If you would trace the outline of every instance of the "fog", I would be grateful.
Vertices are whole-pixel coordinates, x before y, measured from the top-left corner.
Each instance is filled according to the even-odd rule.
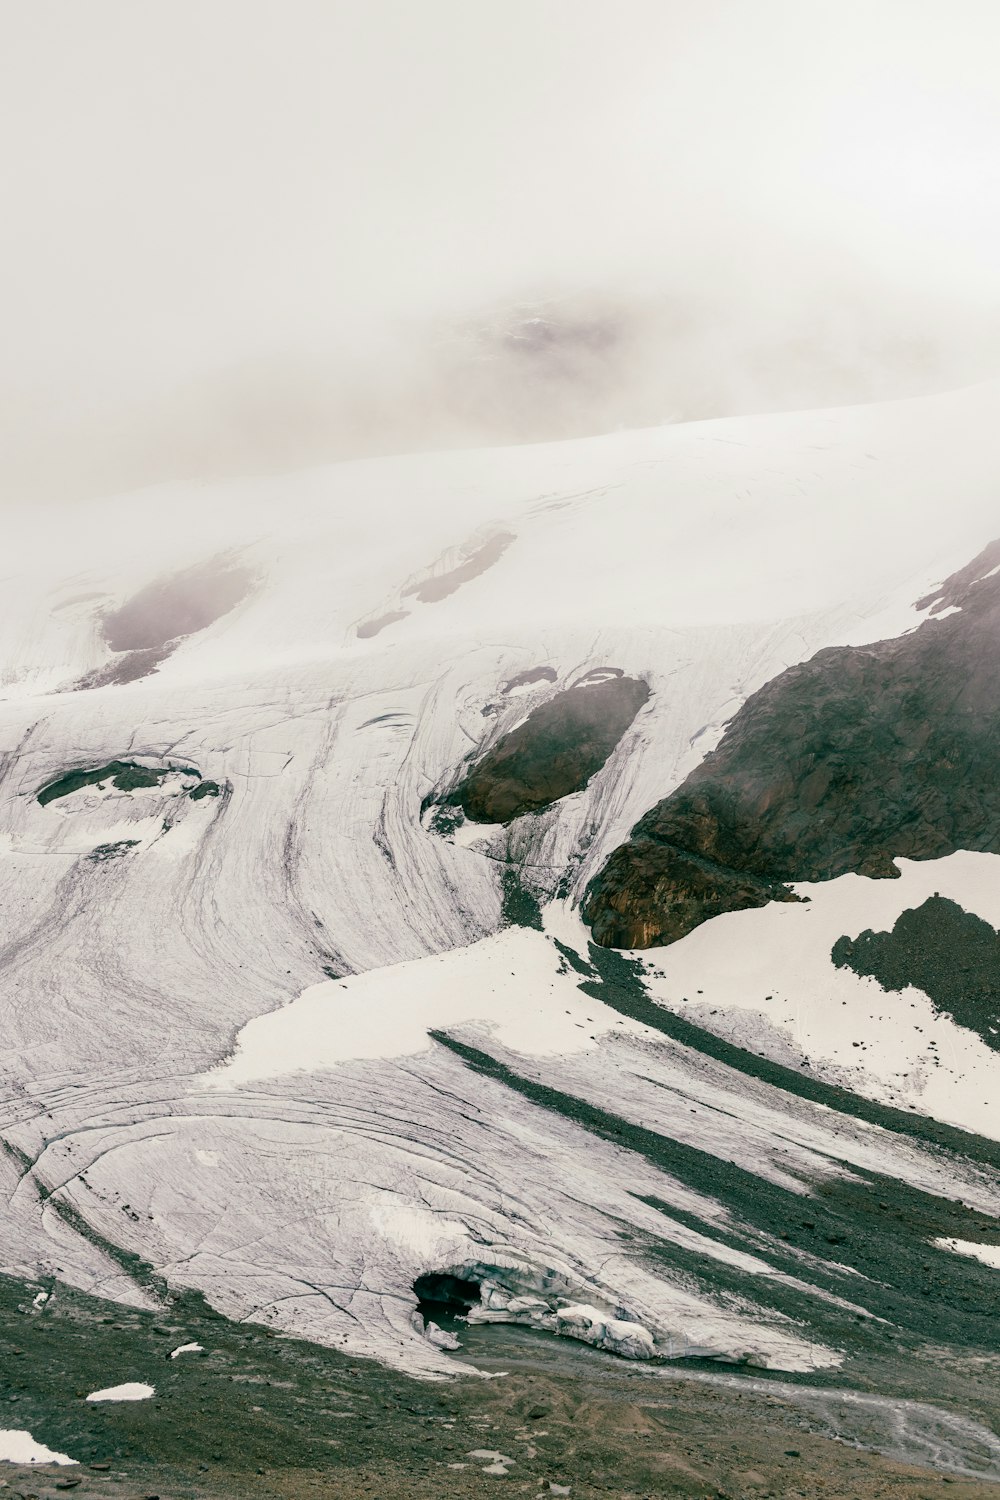
[[[954,386],[1000,373],[1000,21],[992,0],[369,0],[0,0],[3,339],[0,345],[0,495],[7,505],[71,500],[177,477],[257,472],[409,448],[527,441],[693,417],[865,400]]]

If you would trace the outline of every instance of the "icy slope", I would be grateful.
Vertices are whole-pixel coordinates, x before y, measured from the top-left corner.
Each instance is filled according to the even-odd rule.
[[[859,1315],[910,1327],[910,1261],[938,1254],[967,1278],[990,1273],[973,1260],[926,1248],[932,1236],[971,1241],[1000,1214],[1000,1179],[987,1142],[943,1159],[888,1116],[874,1125],[627,1016],[634,977],[597,976],[573,910],[591,874],[651,804],[679,784],[751,691],[822,646],[879,639],[919,623],[911,602],[978,552],[996,531],[995,476],[1000,468],[1000,388],[990,386],[933,400],[649,431],[544,447],[369,462],[257,483],[164,489],[20,525],[7,539],[0,731],[4,760],[0,840],[3,1265],[142,1300],[159,1296],[157,1279],[200,1287],[218,1307],[431,1372],[454,1365],[424,1334],[412,1283],[423,1273],[462,1274],[484,1287],[480,1316],[514,1316],[635,1351],[706,1353],[794,1369],[837,1362]],[[501,829],[440,816],[468,763],[562,689],[612,669],[648,683],[651,693],[603,765],[580,790]],[[781,1222],[822,1185],[849,1217],[872,1191],[921,1208],[903,1248],[884,1235],[875,1259],[851,1261],[837,1236],[800,1246]],[[881,1058],[874,1028],[848,1087],[996,1135],[990,1119],[965,1103],[959,1070],[906,1092],[897,1043]],[[732,1014],[747,998],[716,949],[686,968],[669,949],[666,1016],[692,987]],[[830,976],[810,947],[807,961],[781,970],[801,1015],[818,1016]],[[830,1032],[811,1020],[781,1044],[846,1077]],[[976,1054],[976,1098],[990,1099],[990,1058]],[[136,1280],[117,1250],[138,1254],[156,1273]],[[765,938],[751,996],[773,972]],[[943,1314],[941,1338],[973,1335]]]

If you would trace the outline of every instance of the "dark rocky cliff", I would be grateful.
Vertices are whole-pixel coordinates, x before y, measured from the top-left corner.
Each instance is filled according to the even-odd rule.
[[[448,800],[460,806],[469,820],[485,823],[505,823],[523,814],[542,810],[561,798],[582,789],[603,766],[650,693],[646,682],[620,675],[606,680],[574,686],[535,708],[521,725],[499,740],[470,771]]]
[[[675,941],[714,914],[795,898],[786,883],[829,879],[850,872],[881,878],[897,876],[893,858],[929,859],[964,849],[1000,852],[1000,575],[985,576],[1000,565],[1000,542],[994,543],[926,600],[933,614],[911,634],[863,647],[828,649],[783,673],[751,697],[733,720],[720,744],[678,789],[646,813],[589,886],[582,909],[598,944],[635,949]]]

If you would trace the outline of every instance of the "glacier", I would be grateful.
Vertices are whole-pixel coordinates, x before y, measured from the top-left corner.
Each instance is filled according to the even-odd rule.
[[[755,689],[824,646],[867,643],[914,629],[928,613],[913,606],[996,534],[1000,384],[869,407],[703,422],[540,446],[359,461],[282,477],[170,486],[10,523],[2,626],[0,868],[1,1268],[152,1307],[169,1287],[196,1287],[218,1310],[439,1379],[466,1367],[425,1329],[413,1283],[428,1272],[474,1280],[483,1291],[472,1318],[512,1320],[635,1356],[704,1357],[802,1373],[843,1363],[845,1319],[892,1321],[879,1286],[827,1242],[808,1252],[743,1215],[741,1193],[753,1181],[783,1206],[886,1181],[958,1214],[952,1245],[974,1240],[962,1215],[1000,1221],[1000,1171],[986,1146],[967,1155],[782,1086],[622,1012],[595,971],[578,905],[589,879],[647,808],[677,786]],[[652,1002],[703,1031],[878,1105],[923,1116],[986,1144],[1000,1140],[996,1053],[912,994],[897,1014],[870,981],[833,969],[828,946],[839,933],[887,921],[931,889],[997,919],[998,856],[960,853],[881,883],[853,875],[802,890],[811,901],[718,917],[673,946],[627,960]],[[505,826],[446,824],[433,815],[470,762],[554,693],[612,669],[646,681],[651,694],[599,773],[580,791]],[[215,616],[155,648],[108,643],[109,617],[191,571],[232,580]],[[138,786],[86,781],[43,803],[38,793],[67,775],[122,764],[137,768]]]

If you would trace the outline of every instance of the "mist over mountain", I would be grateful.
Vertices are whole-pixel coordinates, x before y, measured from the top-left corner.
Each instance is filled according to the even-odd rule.
[[[398,0],[295,0],[281,11],[231,0],[161,10],[101,0],[81,9],[41,0],[26,14],[11,5],[0,69],[0,124],[3,128],[5,341],[0,356],[0,499],[7,506],[84,498],[179,478],[275,472],[345,458],[435,448],[546,440],[672,421],[926,394],[990,377],[1000,362],[1000,112],[994,88],[997,16],[983,0],[959,0],[944,26],[937,8],[884,0],[872,7],[672,0],[514,0],[499,11],[445,0],[417,8]]]

